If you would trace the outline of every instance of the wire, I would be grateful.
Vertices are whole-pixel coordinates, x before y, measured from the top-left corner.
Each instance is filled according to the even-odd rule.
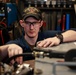
[[[24,56],[28,56],[32,55],[33,57],[33,53],[31,52],[29,53],[24,53],[12,56],[13,57],[8,58],[5,62],[7,63],[11,61],[11,60],[16,58],[17,57]]]

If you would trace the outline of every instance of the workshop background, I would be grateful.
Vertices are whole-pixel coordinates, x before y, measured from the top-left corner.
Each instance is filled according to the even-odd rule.
[[[21,15],[24,8],[32,6],[36,7],[40,9],[42,13],[42,16],[44,23],[41,29],[41,31],[48,30],[55,30],[59,31],[68,30],[72,28],[76,28],[76,0],[0,0],[0,46],[5,44],[7,42],[11,40],[13,40],[20,36],[22,31],[22,29],[19,23],[19,21],[22,17],[22,15]],[[36,61],[36,65],[35,63],[36,68],[38,68],[41,73],[42,74],[36,74],[38,75],[65,75],[63,74],[68,75],[74,75],[76,74],[76,70],[72,70],[67,67],[65,67],[63,63],[59,63],[55,62],[61,59],[55,59],[55,58],[50,60],[50,59],[46,57],[45,59],[38,59],[37,57]],[[66,45],[66,49],[74,46],[76,49],[76,44],[74,45],[73,46],[74,42],[72,45],[71,43],[69,47],[67,46],[69,45],[65,44]],[[57,49],[57,48],[61,50],[62,48],[63,50],[65,46],[60,45],[60,48],[59,46],[55,49]],[[75,68],[76,68],[76,64],[74,63]],[[65,63],[66,66],[68,64],[66,63]],[[57,68],[56,70],[56,66],[58,66]],[[70,64],[72,63],[67,63],[69,64]],[[62,58],[61,60],[63,60]],[[75,55],[76,57],[76,54]],[[57,71],[57,74],[56,73]]]

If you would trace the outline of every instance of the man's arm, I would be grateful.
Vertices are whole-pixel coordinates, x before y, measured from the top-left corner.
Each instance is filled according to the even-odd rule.
[[[23,53],[23,51],[21,47],[15,44],[10,44],[6,45],[0,46],[0,60],[2,60],[8,55],[10,57],[14,56],[15,55]],[[22,57],[19,57],[19,59],[18,57],[16,61],[21,64],[23,60],[22,61]],[[14,63],[14,62],[15,61],[11,62]]]
[[[63,38],[63,42],[74,41],[76,40],[76,31],[72,30],[69,30],[67,31],[63,33],[62,32]]]
[[[53,36],[55,37],[45,39],[41,41],[37,42],[37,47],[49,47],[55,45],[59,45],[61,41],[57,36]],[[76,31],[72,30],[68,30],[62,33],[61,34],[63,38],[62,37],[62,42],[68,42],[75,41],[76,39]]]

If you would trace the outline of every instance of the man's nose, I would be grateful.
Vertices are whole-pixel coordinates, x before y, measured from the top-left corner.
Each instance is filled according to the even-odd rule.
[[[30,29],[33,29],[34,27],[34,25],[32,24],[30,24]]]

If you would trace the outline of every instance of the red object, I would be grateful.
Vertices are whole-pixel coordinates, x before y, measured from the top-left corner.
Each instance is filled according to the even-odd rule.
[[[46,22],[44,20],[43,25],[45,28],[46,26]]]

